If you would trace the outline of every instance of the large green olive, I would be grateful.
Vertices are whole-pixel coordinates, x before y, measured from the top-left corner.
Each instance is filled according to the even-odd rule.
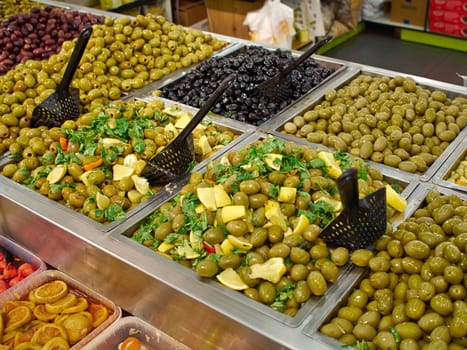
[[[304,264],[300,264],[296,263],[291,268],[289,272],[289,274],[292,279],[292,280],[297,281],[306,280],[307,277],[309,272],[308,268]]]
[[[294,297],[295,301],[299,303],[303,303],[307,301],[311,296],[311,291],[306,281],[304,280],[299,280],[294,290]]]
[[[453,310],[453,304],[448,295],[443,293],[438,293],[440,294],[437,294],[432,298],[430,302],[430,306],[433,310],[434,311],[441,315],[446,316],[450,314]]]
[[[240,264],[241,263],[241,259],[239,255],[234,253],[229,253],[231,254],[226,254],[222,255],[220,259],[219,258],[218,266],[223,270],[230,268],[236,269]]]
[[[280,257],[285,258],[289,255],[290,251],[291,248],[287,245],[285,243],[279,242],[280,243],[275,243],[270,249],[268,253],[269,258],[276,257]]]
[[[326,280],[323,275],[320,271],[311,271],[308,276],[307,278],[307,282],[309,286],[311,291],[314,295],[319,296],[324,295],[327,289],[327,285]],[[352,321],[354,320],[346,317],[342,317]],[[360,314],[355,319],[356,321],[360,315]]]
[[[248,232],[248,227],[246,223],[242,220],[232,220],[234,221],[230,221],[226,224],[226,228],[229,233],[235,236],[242,236]]]
[[[215,260],[208,258],[206,258],[198,263],[196,267],[196,271],[199,276],[203,277],[210,278],[214,276],[219,272],[219,268],[218,265]]]
[[[262,303],[266,304],[270,304],[274,301],[276,293],[276,289],[272,283],[267,281],[262,281],[257,288],[258,290],[259,295],[259,299]]]
[[[203,233],[203,239],[208,243],[212,245],[220,243],[224,240],[225,236],[224,232],[221,228],[217,227],[213,227],[215,228],[210,228]]]
[[[291,247],[290,254],[290,258],[294,264],[301,264],[305,265],[310,261],[310,257],[309,253],[305,250],[301,248],[297,247]]]

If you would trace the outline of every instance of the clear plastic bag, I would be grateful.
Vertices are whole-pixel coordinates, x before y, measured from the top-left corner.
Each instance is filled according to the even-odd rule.
[[[294,13],[293,9],[277,0],[267,0],[261,9],[247,13],[246,17],[243,24],[249,27],[251,41],[263,44],[270,45],[281,48],[288,49],[292,49],[292,39],[295,34],[294,25]]]

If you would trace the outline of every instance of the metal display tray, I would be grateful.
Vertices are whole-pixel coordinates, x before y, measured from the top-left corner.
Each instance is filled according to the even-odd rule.
[[[461,161],[465,160],[467,156],[467,139],[464,138],[458,145],[456,149],[452,152],[443,164],[437,171],[434,176],[432,180],[435,184],[462,192],[467,192],[467,186],[460,185],[447,180],[452,172],[456,170],[459,165]]]
[[[445,92],[448,98],[453,98],[457,96],[462,96],[467,98],[467,93],[464,87],[458,85],[441,82],[421,77],[375,67],[351,63],[346,71],[332,80],[313,91],[298,102],[285,110],[269,121],[259,126],[259,128],[267,132],[280,131],[284,124],[291,120],[297,115],[304,113],[323,101],[326,93],[332,89],[337,89],[348,84],[348,83],[361,74],[365,74],[375,77],[394,77],[400,75],[413,78],[417,85],[431,90],[437,89]],[[467,135],[467,128],[464,128],[450,144],[424,173],[418,176],[420,181],[429,181],[433,176],[438,168],[444,163],[449,155],[455,150],[457,146]],[[296,139],[299,139],[296,135],[288,135]],[[370,160],[371,165],[377,163]]]
[[[223,303],[245,312],[253,312],[257,313],[258,317],[264,317],[272,319],[290,327],[298,327],[310,314],[320,302],[321,299],[327,299],[328,296],[340,294],[352,280],[346,277],[349,272],[350,264],[340,268],[340,274],[338,280],[329,287],[326,296],[322,298],[317,297],[313,297],[302,306],[294,317],[290,317],[272,309],[265,305],[251,299],[242,294],[223,286],[212,280],[200,279],[195,272],[179,264],[168,261],[173,264],[174,273],[183,273],[184,278],[188,278],[192,280],[199,281],[206,289],[206,294],[211,296],[214,292]],[[157,256],[157,260],[161,258],[160,254],[153,252],[139,243],[133,241],[130,237],[140,224],[144,218],[135,223],[132,219],[132,226],[126,231],[114,231],[111,236],[126,245],[130,245],[133,249],[146,258],[152,255]],[[384,169],[382,171],[384,181],[400,185],[404,188],[401,196],[408,198],[416,187],[416,181],[412,178],[396,172],[386,173]],[[270,136],[281,138],[280,134],[277,136],[264,133],[256,133],[250,135],[228,150],[240,150],[254,142]],[[392,225],[396,224],[403,219],[402,214],[398,213],[391,219]],[[167,202],[177,195],[177,191],[173,191],[170,196],[165,197]],[[200,165],[196,170],[201,172],[205,172],[205,166]],[[179,189],[189,180],[187,178],[176,187]],[[151,206],[151,212],[157,209],[157,206]],[[216,155],[216,160],[223,155]],[[303,144],[298,140],[297,145]],[[162,200],[157,204],[162,205]],[[146,211],[147,215],[151,214]]]
[[[75,211],[32,190],[0,174],[0,185],[2,189],[1,193],[9,197],[9,191],[12,199],[18,197],[18,192],[22,193],[21,198],[25,197],[29,198],[38,204],[37,208],[39,212],[43,212],[44,216],[49,218],[63,226],[71,229],[76,225],[82,224],[86,226],[91,226],[102,232],[109,232],[122,225],[125,226],[132,224],[130,218],[134,216],[138,218],[146,212],[144,208],[159,204],[173,191],[177,184],[173,183],[167,184],[147,200],[130,209],[126,214],[124,220],[116,221],[106,224],[101,223],[91,219],[85,215]],[[244,137],[255,130],[254,127],[232,120],[214,115],[204,117],[210,119],[214,125],[222,130],[228,130],[239,136],[229,144],[218,150],[195,166],[196,167],[204,164],[217,154],[222,154],[237,143],[241,142]],[[179,104],[169,100],[163,100],[168,106],[175,105],[179,106],[181,110],[192,114],[196,113],[197,109],[192,107]],[[8,154],[4,154],[0,159],[0,168],[9,162]],[[148,99],[159,99],[161,98],[153,97]]]
[[[345,346],[341,342],[320,332],[319,328],[333,317],[339,308],[343,306],[352,292],[358,285],[361,280],[367,275],[368,269],[353,266],[349,274],[352,278],[353,283],[349,284],[347,289],[343,291],[338,295],[333,295],[326,299],[319,305],[315,311],[316,317],[311,320],[303,329],[303,334],[318,341],[327,347],[336,349]],[[403,221],[411,217],[416,210],[420,208],[425,201],[426,196],[430,190],[435,189],[440,193],[446,195],[455,195],[467,201],[467,194],[459,192],[430,183],[424,183],[420,182],[410,196],[409,203],[410,203],[405,212]]]
[[[314,90],[332,80],[346,70],[348,64],[344,61],[318,55],[313,55],[312,58],[320,65],[327,68],[336,70],[335,71],[306,93],[279,112],[276,115],[288,110],[292,106],[298,103]],[[144,98],[152,95],[154,91],[171,85],[183,78],[187,74],[198,65],[193,65],[177,71],[176,71],[161,79],[153,83],[147,85],[140,89],[134,91],[129,97],[133,97],[136,96]],[[242,50],[246,50],[250,47],[261,45],[250,42],[244,41],[229,46],[210,57],[220,57],[232,55]],[[294,57],[298,57],[303,53],[300,51],[292,50],[292,54]],[[278,48],[266,47],[268,49],[272,51]],[[273,115],[271,119],[276,118]]]

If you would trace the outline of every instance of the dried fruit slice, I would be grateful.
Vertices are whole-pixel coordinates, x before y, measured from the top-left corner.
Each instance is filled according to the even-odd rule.
[[[56,314],[60,313],[65,309],[69,307],[76,305],[78,301],[78,297],[74,294],[72,293],[68,293],[67,295],[57,301],[53,303],[47,303],[45,304],[45,308],[47,312]]]
[[[37,303],[53,303],[64,297],[68,292],[68,286],[65,281],[59,280],[53,280],[55,281],[48,282],[32,290],[29,296],[30,300]]]
[[[38,329],[43,325],[46,324],[42,321],[38,320],[33,320],[21,328],[21,332],[17,332],[14,338],[14,343],[15,347],[22,343],[29,342],[31,341],[32,337],[37,330]],[[4,343],[7,340],[3,339]]]
[[[44,345],[50,340],[56,337],[61,337],[68,340],[68,336],[64,328],[60,325],[53,323],[48,323],[43,325],[37,329],[32,337],[31,342],[37,344]]]
[[[104,305],[100,304],[91,303],[88,308],[88,312],[91,314],[92,318],[92,324],[93,328],[97,327],[105,321],[109,316],[109,312],[107,308]]]
[[[78,342],[82,339],[88,334],[92,331],[92,322],[93,324],[92,316],[88,311],[84,311],[82,312],[76,313],[68,315],[61,323],[61,325],[65,330],[68,336],[67,338],[72,345]]]
[[[68,314],[77,312],[84,311],[87,309],[89,304],[86,298],[80,296],[78,299],[77,303],[73,306],[67,308],[62,311],[62,314]]]
[[[70,349],[70,346],[67,341],[63,338],[59,337],[57,337],[50,339],[42,348],[42,350],[66,350]]]
[[[42,348],[40,345],[32,343],[33,342],[26,342],[20,344],[13,349],[18,350],[41,350]]]
[[[31,310],[27,306],[21,305],[8,312],[6,316],[6,322],[4,332],[6,333],[14,330],[21,327],[30,321],[33,317]]]
[[[48,312],[46,309],[45,304],[37,304],[34,309],[33,312],[34,316],[39,320],[44,321],[46,322],[51,321],[56,317],[56,314],[54,313]]]

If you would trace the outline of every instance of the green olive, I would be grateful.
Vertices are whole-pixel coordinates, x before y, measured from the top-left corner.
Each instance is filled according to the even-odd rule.
[[[327,289],[327,285],[326,280],[323,275],[320,271],[311,271],[308,276],[307,278],[307,282],[313,295],[320,296],[324,295]],[[347,317],[342,317],[352,321],[357,320],[360,315],[360,313],[355,319],[351,319]],[[343,316],[338,316],[341,317]]]
[[[268,253],[269,258],[276,257],[280,257],[284,258],[288,257],[288,256],[290,252],[290,247],[284,243],[280,242],[279,243],[275,243],[270,249]]]
[[[421,329],[427,333],[431,332],[434,329],[439,326],[444,324],[444,320],[442,316],[437,313],[433,312],[428,312],[421,316],[417,323]]]
[[[207,258],[198,263],[196,267],[196,271],[198,275],[202,277],[211,278],[216,275],[219,271],[219,269],[218,265],[213,259]]]
[[[453,310],[453,306],[452,302],[447,294],[442,293],[438,293],[440,294],[436,294],[431,300],[430,303],[430,307],[436,312],[441,315],[445,316],[449,315],[452,311]]]
[[[307,301],[311,296],[311,291],[306,281],[302,279],[298,281],[296,286],[294,290],[294,297],[295,301],[299,303],[303,303]]]
[[[305,250],[301,248],[297,247],[291,247],[290,254],[290,258],[294,264],[302,264],[306,265],[310,260],[310,256],[308,252]]]
[[[259,299],[262,303],[266,304],[270,304],[274,301],[276,293],[276,289],[272,283],[267,281],[262,281],[257,288],[258,290],[259,295]]]
[[[234,253],[232,253],[228,254],[222,255],[220,259],[219,258],[218,266],[223,270],[228,269],[226,268],[231,268],[235,269],[240,266],[241,260],[240,256],[239,255]]]
[[[171,222],[165,222],[163,223],[162,223],[155,229],[154,234],[155,239],[162,241],[165,239],[168,234],[172,232],[172,227]]]
[[[257,181],[253,180],[247,180],[240,182],[239,187],[240,191],[248,195],[250,195],[255,194],[259,192],[261,188],[260,184]]]
[[[226,228],[229,233],[235,236],[242,236],[248,232],[248,227],[246,223],[244,221],[240,220],[235,220],[231,221],[226,224]]]
[[[213,228],[210,228],[203,233],[203,239],[208,243],[212,245],[220,243],[224,240],[225,236],[224,232],[221,228],[217,227]]]

